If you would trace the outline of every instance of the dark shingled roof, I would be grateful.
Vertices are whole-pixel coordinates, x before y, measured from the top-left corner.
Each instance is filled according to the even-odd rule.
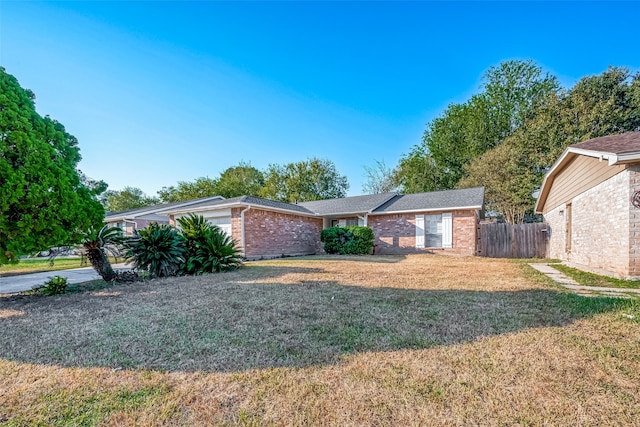
[[[198,203],[198,200],[202,201],[206,201],[211,199],[214,197],[222,197],[220,196],[211,196],[203,198],[186,201],[175,202],[155,205],[144,207],[115,212],[106,212],[104,218],[108,220],[111,217],[119,217],[124,215],[129,216],[139,214],[144,214],[147,212],[151,212],[153,213],[170,208],[170,207],[182,205],[190,205]]]
[[[403,195],[396,197],[373,211],[374,214],[380,214],[389,212],[449,209],[454,208],[479,207],[483,206],[484,200],[484,187],[474,187],[476,188],[461,189]]]
[[[570,148],[572,148],[609,153],[618,154],[635,153],[640,152],[640,132],[630,132],[626,133],[607,136],[591,139],[587,141],[571,145]]]
[[[278,209],[307,214],[314,214],[312,212],[299,205],[292,204],[278,201],[270,200],[252,196],[239,196],[237,197],[220,200],[207,201],[191,204],[182,208],[177,208],[176,211],[180,211],[185,210],[185,211],[192,210],[199,208],[204,208],[229,205],[232,204],[249,204]]]
[[[383,193],[379,194],[356,196],[343,198],[322,200],[299,203],[297,206],[300,206],[319,215],[332,215],[356,213],[365,213],[370,211],[397,196],[397,193]]]

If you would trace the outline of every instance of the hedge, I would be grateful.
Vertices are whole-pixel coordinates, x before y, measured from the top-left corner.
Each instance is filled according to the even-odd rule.
[[[322,230],[321,235],[321,241],[323,242],[325,251],[330,254],[370,254],[373,248],[374,240],[373,232],[371,228],[362,226],[349,226],[345,227],[333,227]]]

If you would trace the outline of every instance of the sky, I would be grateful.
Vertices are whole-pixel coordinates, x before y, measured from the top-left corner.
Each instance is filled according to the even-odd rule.
[[[283,164],[315,157],[330,159],[351,184],[347,195],[361,195],[366,167],[381,161],[392,168],[414,145],[419,144],[427,124],[452,103],[464,102],[480,89],[484,72],[503,61],[513,59],[532,60],[568,88],[582,77],[601,73],[611,65],[640,70],[640,39],[635,22],[640,14],[640,2],[334,2],[234,2],[106,1],[38,2],[2,0],[0,4],[0,65],[36,94],[36,110],[61,122],[78,140],[83,159],[78,167],[89,177],[106,181],[112,191],[133,185],[153,197],[159,189],[203,176],[214,178],[227,168],[244,161],[263,171],[271,163]]]

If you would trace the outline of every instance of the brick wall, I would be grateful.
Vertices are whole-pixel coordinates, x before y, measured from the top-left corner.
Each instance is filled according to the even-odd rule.
[[[416,249],[416,240],[415,217],[421,214],[435,214],[444,212],[421,212],[408,214],[372,215],[367,218],[367,225],[372,228],[375,238],[375,254],[402,254],[424,252],[430,249]],[[475,210],[452,211],[453,243],[453,248],[439,249],[444,252],[465,255],[474,255],[476,250],[477,216]]]
[[[628,277],[630,273],[630,251],[635,250],[634,245],[630,245],[630,237],[634,233],[630,226],[630,218],[640,226],[640,210],[636,219],[635,212],[630,213],[630,176],[636,175],[625,170],[575,197],[571,202],[571,251],[566,250],[566,232],[568,218],[566,204],[556,207],[545,215],[545,219],[550,226],[549,257],[562,259],[594,271],[606,272],[615,276]]]
[[[571,250],[567,257],[569,261],[588,266],[592,268],[607,270],[615,274],[627,275],[629,263],[629,172],[624,171],[583,193],[575,197],[572,202]]]
[[[286,255],[299,255],[316,254],[320,242],[320,235],[322,228],[322,218],[311,218],[290,214],[280,213],[253,208],[245,212],[245,254],[248,258],[275,257]],[[241,227],[239,216],[240,208],[235,217],[232,211],[232,226],[234,237],[236,236],[236,229]],[[238,219],[234,221],[237,215]]]
[[[627,198],[629,209],[629,269],[628,276],[629,276],[635,279],[640,279],[640,208],[637,208],[630,202],[632,197],[636,191],[640,191],[640,165],[633,165],[628,168],[629,180],[629,193]]]

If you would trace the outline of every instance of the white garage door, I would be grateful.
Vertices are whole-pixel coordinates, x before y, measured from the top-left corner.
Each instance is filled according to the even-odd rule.
[[[216,225],[224,232],[229,236],[232,236],[231,219],[230,215],[229,217],[208,218],[207,221],[213,225]]]

